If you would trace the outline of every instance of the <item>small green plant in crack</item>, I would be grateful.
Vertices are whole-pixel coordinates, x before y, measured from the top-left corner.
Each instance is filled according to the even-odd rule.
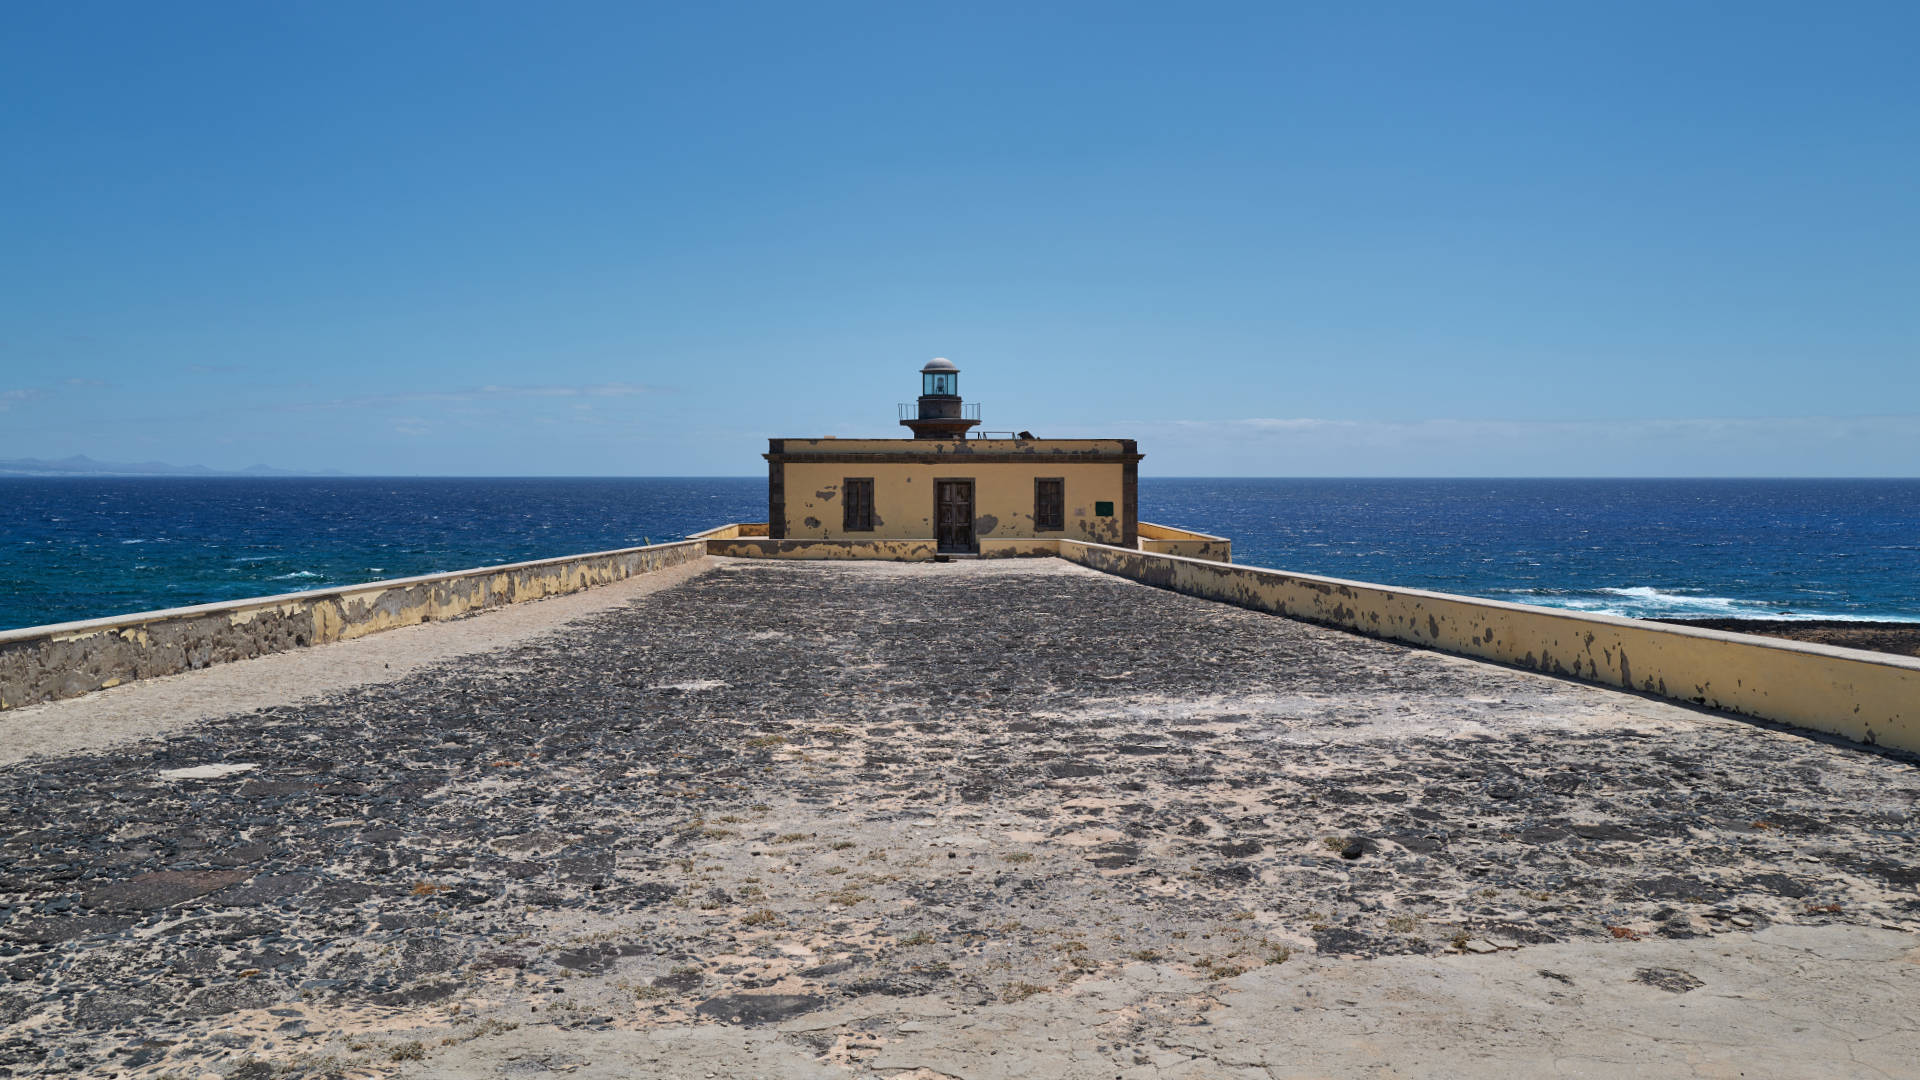
[[[1038,994],[1047,992],[1049,988],[1045,986],[1023,981],[1015,981],[1003,985],[1000,992],[1002,1000],[1011,1003],[1017,1003]]]
[[[1251,966],[1242,964],[1225,957],[1204,957],[1197,962],[1197,966],[1207,973],[1208,978],[1215,980],[1222,980],[1234,977],[1251,970]]]

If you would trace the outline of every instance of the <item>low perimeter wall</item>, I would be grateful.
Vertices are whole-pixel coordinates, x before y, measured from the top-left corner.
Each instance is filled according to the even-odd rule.
[[[1385,586],[1155,554],[1062,539],[1060,556],[1082,565],[1169,590],[1383,638],[1822,731],[1870,744],[1920,753],[1920,660],[1906,657]]]
[[[769,530],[767,523],[729,523],[689,535],[688,540],[703,540],[749,538],[768,538]]]
[[[894,561],[933,561],[938,555],[936,540],[931,538],[814,540],[768,538],[766,523],[732,523],[690,535],[689,539],[705,541],[708,555],[734,557],[821,560],[874,559]],[[1034,557],[1058,555],[1058,541],[1051,538],[980,538],[979,543],[981,558]]]
[[[1232,563],[1231,539],[1141,520],[1138,524],[1138,546],[1140,550],[1152,553],[1171,555],[1224,563]]]
[[[689,540],[707,540],[709,554],[733,557],[801,559],[880,559],[896,561],[928,561],[937,557],[937,542],[931,538],[904,539],[774,540],[767,537],[767,523],[730,523],[690,535]],[[1141,550],[1231,563],[1231,543],[1227,539],[1142,521],[1138,524]],[[980,558],[1051,557],[1059,554],[1059,537],[982,537],[976,538]]]
[[[453,617],[488,608],[572,592],[703,559],[708,545],[703,541],[678,542],[281,595],[0,632],[0,709],[69,697],[139,679],[357,637],[387,629]]]
[[[842,560],[863,559],[901,561],[932,561],[936,553],[936,542],[931,539],[865,540],[780,540],[742,536],[705,539],[707,554],[732,557],[819,560]]]

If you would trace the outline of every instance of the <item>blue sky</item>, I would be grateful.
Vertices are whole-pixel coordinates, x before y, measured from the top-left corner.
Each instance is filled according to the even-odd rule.
[[[928,356],[952,357],[992,428],[1140,438],[1150,475],[1920,475],[1920,5],[1734,3],[1242,5],[14,4],[0,12],[0,454],[418,474],[754,474],[767,435],[888,435]]]

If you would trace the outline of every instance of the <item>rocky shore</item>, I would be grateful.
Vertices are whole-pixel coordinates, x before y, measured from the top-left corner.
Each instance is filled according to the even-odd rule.
[[[1658,1076],[1759,1054],[1748,1075],[1781,1075],[1844,1052],[1842,1076],[1916,1059],[1920,936],[1920,769],[1895,755],[1290,622],[1150,589],[1061,563],[799,564],[728,560],[684,583],[531,639],[318,698],[215,718],[167,737],[24,761],[0,770],[0,1075],[230,1076],[326,1075],[1207,1076],[1347,1075],[1424,1060],[1468,1075],[1548,1075],[1538,1063],[1581,1056]],[[1791,1032],[1791,1016],[1873,1027]]]
[[[1760,635],[1835,646],[1920,657],[1920,623],[1883,621],[1729,619],[1678,619],[1656,620],[1673,624]]]

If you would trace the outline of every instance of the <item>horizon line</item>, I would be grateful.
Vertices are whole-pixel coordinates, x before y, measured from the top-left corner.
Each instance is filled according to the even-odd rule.
[[[268,482],[314,480],[764,480],[764,474],[490,474],[299,472],[290,470],[267,475],[222,471],[211,474],[177,473],[24,473],[0,472],[0,480],[176,480]],[[1355,474],[1349,475],[1187,474],[1179,475],[1142,475],[1141,480],[1148,480],[1451,481],[1562,481],[1573,480],[1652,481],[1740,481],[1749,480],[1918,481],[1920,475],[1835,475],[1725,474],[1651,475],[1593,474],[1545,475],[1413,475]]]

